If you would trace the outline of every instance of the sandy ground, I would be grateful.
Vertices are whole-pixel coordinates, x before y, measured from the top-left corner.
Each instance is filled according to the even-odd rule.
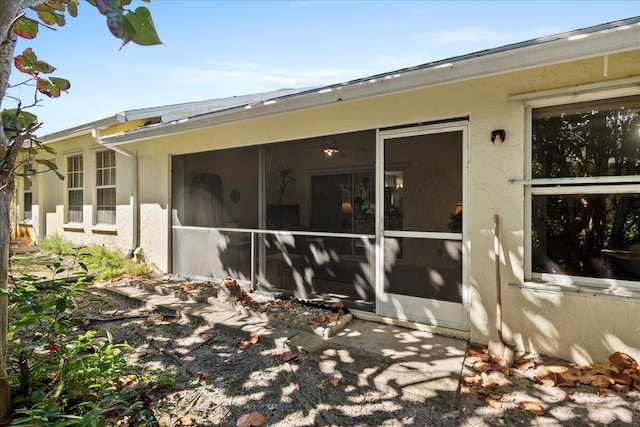
[[[143,387],[153,400],[154,413],[162,426],[236,426],[242,416],[256,412],[265,418],[264,426],[489,426],[498,425],[529,426],[640,425],[640,393],[634,391],[622,392],[578,384],[573,387],[561,387],[536,380],[541,366],[570,366],[559,360],[539,360],[503,375],[493,367],[481,374],[477,369],[478,351],[470,352],[465,363],[465,374],[456,408],[433,402],[415,402],[359,384],[356,378],[335,377],[320,370],[318,365],[304,355],[286,354],[247,336],[234,336],[193,321],[187,321],[169,312],[159,312],[141,302],[132,301],[99,288],[91,288],[76,305],[74,318],[82,319],[77,329],[108,329],[117,341],[130,343],[132,350],[127,359],[145,379]],[[481,383],[472,381],[477,374]]]

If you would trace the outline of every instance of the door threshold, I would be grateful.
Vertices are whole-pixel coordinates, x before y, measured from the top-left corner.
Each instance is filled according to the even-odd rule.
[[[456,329],[432,325],[411,321],[382,316],[370,312],[354,309],[350,309],[350,313],[352,313],[355,318],[362,320],[380,323],[428,332],[442,336],[460,339],[468,341],[470,338],[470,332]]]

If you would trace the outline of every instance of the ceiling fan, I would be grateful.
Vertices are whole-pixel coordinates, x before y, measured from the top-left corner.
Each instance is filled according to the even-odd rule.
[[[366,151],[366,149],[362,147],[356,146],[346,145],[341,143],[335,139],[331,138],[324,141],[320,144],[316,145],[315,149],[323,154],[327,158],[331,158],[338,157],[343,158],[347,156],[347,151],[353,150],[354,151]]]

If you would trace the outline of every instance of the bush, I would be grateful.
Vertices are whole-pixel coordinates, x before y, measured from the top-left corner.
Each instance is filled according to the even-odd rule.
[[[10,283],[8,289],[10,324],[8,335],[9,356],[7,365],[10,384],[14,385],[13,389],[16,418],[12,419],[12,424],[25,424],[41,426],[105,426],[107,418],[128,416],[139,421],[133,425],[153,425],[147,423],[149,410],[143,391],[127,385],[132,377],[123,355],[130,348],[125,344],[115,344],[108,330],[98,333],[92,329],[76,335],[70,332],[72,325],[67,308],[72,298],[82,291],[81,284],[58,280],[43,282],[32,276],[25,275],[20,279]]]
[[[76,247],[70,242],[57,235],[45,238],[40,244],[42,249],[64,256],[77,256],[87,268],[89,272],[95,274],[97,280],[103,280],[124,275],[147,275],[151,269],[145,264],[138,263],[130,258],[128,258],[118,251],[109,249],[103,246],[95,245],[80,247]]]

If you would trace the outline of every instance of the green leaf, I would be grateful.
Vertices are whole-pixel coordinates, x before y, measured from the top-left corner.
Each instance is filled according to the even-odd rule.
[[[46,78],[35,77],[37,90],[43,94],[52,98],[56,98],[60,96],[61,91]]]
[[[49,10],[36,10],[37,14],[41,21],[46,24],[51,25],[56,24],[56,14],[53,12]]]
[[[67,10],[70,16],[75,17],[77,17],[78,13],[78,1],[76,0],[70,0],[68,4],[67,5]]]
[[[150,12],[146,7],[140,6],[132,13],[128,13],[125,15],[125,19],[131,26],[134,30],[135,34],[131,40],[138,45],[155,45],[162,44],[156,31]]]
[[[35,76],[41,73],[49,74],[57,69],[44,61],[39,60],[31,48],[26,48],[21,55],[19,55],[14,58],[14,64],[19,71]]]
[[[16,109],[6,109],[1,112],[1,120],[5,135],[9,139],[15,137],[18,133],[38,123],[37,116],[29,112]]]
[[[55,77],[49,77],[49,79],[53,85],[62,91],[66,91],[70,88],[70,84],[69,80],[63,78]]]
[[[39,28],[38,23],[32,20],[23,17],[17,20],[13,28],[13,32],[19,36],[27,39],[31,39],[35,38],[38,32]]]

